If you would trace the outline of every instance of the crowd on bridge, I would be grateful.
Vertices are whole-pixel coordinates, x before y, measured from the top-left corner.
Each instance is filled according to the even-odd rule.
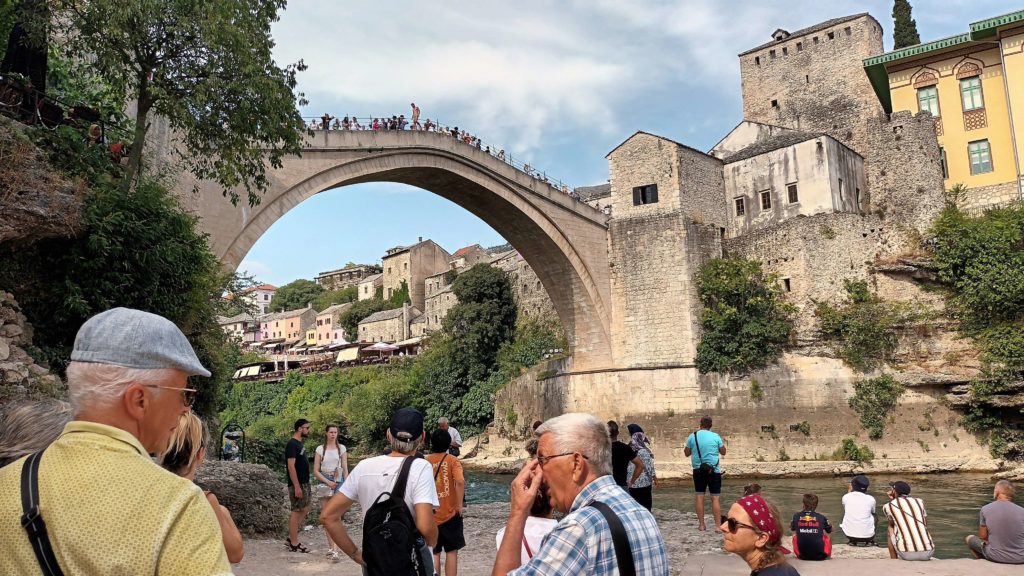
[[[188,378],[210,376],[180,329],[163,316],[117,307],[90,318],[78,331],[67,372],[70,405],[60,401],[7,405],[0,416],[0,528],[0,574],[158,573],[224,575],[244,556],[243,541],[231,515],[213,493],[202,491],[192,482],[211,442],[204,423],[190,411],[198,392]],[[497,551],[491,575],[670,574],[666,543],[650,507],[657,477],[651,444],[640,425],[629,424],[629,443],[619,442],[619,424],[582,413],[570,413],[533,423],[533,439],[525,446],[529,457],[511,484],[509,519],[496,537]],[[313,458],[313,474],[319,482],[314,493],[305,443],[311,423],[299,418],[284,451],[291,510],[288,551],[310,553],[298,535],[314,494],[322,501],[320,520],[328,535],[328,556],[339,562],[346,555],[371,576],[457,575],[458,551],[467,545],[463,524],[466,484],[459,456],[463,438],[445,417],[431,433],[428,456],[423,414],[409,406],[393,413],[386,434],[389,449],[348,469],[347,449],[338,442],[338,425],[328,425]],[[722,516],[722,459],[728,450],[707,416],[685,440],[684,453],[691,458],[699,530],[705,530],[704,497],[710,492],[715,531],[722,534],[724,551],[740,556],[757,576],[800,576],[786,556],[819,562],[830,558],[832,525],[817,510],[818,496],[805,493],[802,509],[792,516],[792,552],[782,543],[787,523],[758,484],[750,484]],[[1014,503],[1015,489],[1007,479],[995,483],[993,501],[980,509],[978,534],[965,538],[972,556],[992,562],[1024,565],[1024,509]],[[891,558],[908,561],[932,560],[936,550],[923,499],[912,495],[908,482],[896,481],[886,487],[887,546]],[[851,545],[874,545],[877,503],[868,492],[870,480],[862,474],[850,478],[840,527]],[[341,517],[358,501],[362,512],[362,548],[351,539]]]
[[[456,126],[443,125],[437,120],[426,119],[421,123],[421,110],[415,103],[411,103],[411,113],[409,119],[403,114],[389,116],[360,118],[354,115],[347,115],[341,118],[325,113],[319,117],[310,119],[308,129],[328,131],[368,131],[379,132],[417,130],[436,133],[447,136],[484,152],[495,158],[521,170],[534,179],[566,194],[578,201],[583,201],[576,190],[556,179],[549,178],[545,171],[541,171],[526,163],[518,163],[502,148],[492,147],[473,134]]]

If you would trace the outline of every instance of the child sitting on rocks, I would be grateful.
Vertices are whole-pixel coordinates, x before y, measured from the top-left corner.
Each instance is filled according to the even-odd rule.
[[[803,494],[803,511],[794,514],[791,524],[793,553],[801,560],[819,561],[828,559],[831,554],[831,543],[829,534],[833,531],[827,518],[816,511],[819,500],[815,494]]]

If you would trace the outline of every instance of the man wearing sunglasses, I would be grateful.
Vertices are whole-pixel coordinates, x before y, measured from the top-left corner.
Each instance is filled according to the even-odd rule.
[[[75,416],[37,462],[37,489],[27,488],[31,474],[22,475],[26,457],[0,470],[0,574],[179,574],[216,575],[232,573],[221,541],[218,521],[199,487],[184,478],[165,472],[149,456],[164,452],[182,414],[188,412],[197,392],[187,383],[190,376],[209,377],[183,333],[168,319],[138,310],[117,307],[88,319],[78,332],[67,371],[69,399]],[[22,527],[38,515],[46,528],[40,532],[40,520]],[[37,509],[23,502],[36,502]]]
[[[567,576],[586,575],[640,574],[648,576],[668,576],[668,562],[665,544],[653,516],[614,481],[612,474],[610,437],[606,425],[590,414],[570,413],[549,420],[535,430],[538,441],[536,457],[528,462],[511,485],[511,511],[492,571],[492,576],[562,575]],[[521,550],[526,522],[542,483],[547,486],[551,507],[566,515],[545,538],[528,563],[521,565]],[[615,545],[616,539],[630,551],[628,556]]]

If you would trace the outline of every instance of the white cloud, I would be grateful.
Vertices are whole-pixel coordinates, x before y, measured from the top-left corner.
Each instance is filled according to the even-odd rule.
[[[238,265],[237,272],[241,274],[250,275],[258,281],[264,281],[272,275],[272,270],[270,266],[260,261],[245,259]]]

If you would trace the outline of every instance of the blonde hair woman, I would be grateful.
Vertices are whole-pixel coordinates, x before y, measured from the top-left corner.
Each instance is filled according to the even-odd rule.
[[[173,434],[166,452],[161,456],[160,463],[165,469],[194,482],[197,469],[206,456],[207,431],[204,423],[190,411],[179,417],[179,423]],[[221,529],[223,542],[230,563],[239,563],[244,555],[242,538],[228,510],[218,502],[217,498],[212,492],[204,491],[205,496],[216,514]]]
[[[316,448],[313,471],[315,476],[322,483],[317,489],[321,510],[325,507],[327,502],[339,489],[348,476],[347,453],[346,447],[338,442],[339,426],[335,424],[328,424],[325,429],[325,443]],[[340,549],[327,533],[328,555],[336,562],[340,561]]]

